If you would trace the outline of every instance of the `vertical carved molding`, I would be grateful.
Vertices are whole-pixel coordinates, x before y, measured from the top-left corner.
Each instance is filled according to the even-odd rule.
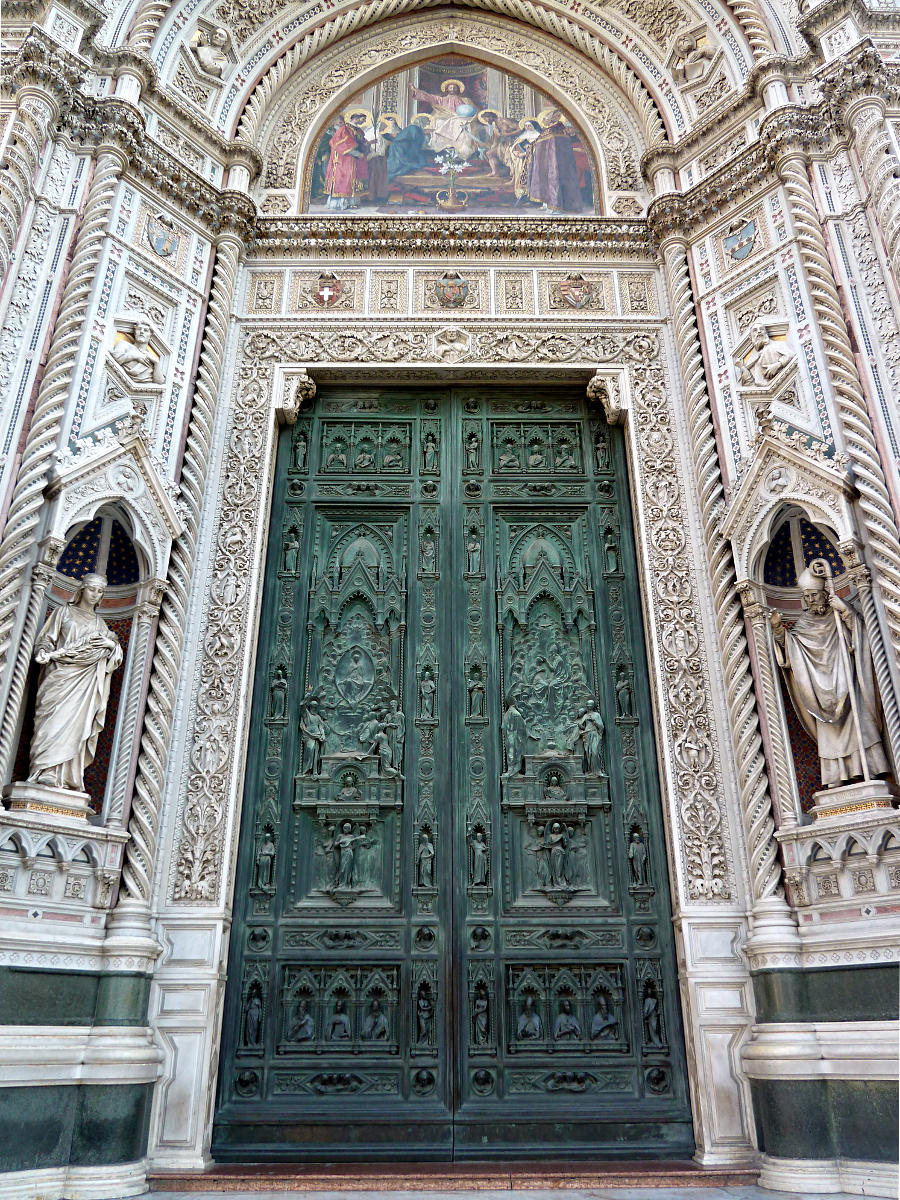
[[[59,106],[45,90],[36,86],[29,86],[19,90],[6,150],[0,163],[0,281],[4,278],[10,266],[12,252],[21,231],[24,239],[26,233],[21,223],[31,196],[43,149],[46,145],[51,124],[59,114]]]
[[[685,239],[672,235],[663,242],[662,251],[671,297],[676,344],[680,361],[691,436],[691,448],[700,500],[700,509],[712,583],[715,610],[748,851],[752,868],[751,881],[754,917],[766,909],[781,927],[792,926],[784,897],[768,777],[761,737],[750,660],[731,550],[718,528],[717,513],[723,501],[723,487],[701,349]]]
[[[44,495],[60,434],[61,422],[68,396],[116,188],[127,159],[118,151],[105,146],[99,153],[94,175],[84,206],[84,222],[79,233],[67,281],[62,296],[54,334],[17,477],[0,551],[0,662],[7,661],[24,577],[23,569],[31,552],[45,502]],[[12,677],[20,670],[20,660],[30,658],[32,645],[24,635],[18,639]],[[10,706],[14,698],[8,693],[3,711]]]
[[[0,728],[0,780],[6,780],[16,751],[20,709],[25,692],[31,658],[31,652],[37,633],[46,591],[54,572],[55,566],[64,547],[63,542],[55,539],[47,539],[41,548],[40,558],[33,568],[29,597],[20,643],[28,646],[28,654],[18,653],[14,662],[8,701]]]
[[[858,104],[848,105],[843,121],[849,133],[854,134],[862,169],[862,175],[868,187],[878,226],[881,231],[887,254],[896,278],[900,280],[900,161],[895,153],[885,119],[886,108],[883,101],[874,97],[864,97]]]
[[[773,765],[777,797],[780,803],[780,818],[779,827],[783,829],[796,826],[799,815],[791,748],[785,737],[782,713],[781,694],[769,644],[769,611],[760,599],[759,586],[744,580],[738,587],[745,614],[750,623],[756,652],[757,675],[766,717],[770,757]]]
[[[874,565],[877,569],[881,594],[892,640],[896,649],[900,650],[900,540],[864,394],[857,370],[803,156],[799,151],[790,151],[778,162],[778,171],[784,185],[803,264],[827,360],[843,436],[853,467],[866,534]]]
[[[158,831],[160,801],[165,775],[176,690],[182,659],[185,628],[200,518],[209,466],[211,437],[220,387],[229,320],[242,244],[237,234],[224,234],[217,243],[212,284],[180,481],[185,531],[172,545],[166,593],[162,600],[128,829],[131,837],[126,850],[119,907],[129,900],[145,910],[148,921],[152,874]]]
[[[119,825],[124,813],[133,756],[133,749],[140,709],[140,703],[147,676],[147,659],[153,627],[158,617],[160,605],[166,587],[162,581],[154,579],[149,582],[148,597],[137,608],[134,619],[135,629],[127,694],[123,698],[116,746],[110,767],[111,783],[106,811],[106,822],[110,825]]]

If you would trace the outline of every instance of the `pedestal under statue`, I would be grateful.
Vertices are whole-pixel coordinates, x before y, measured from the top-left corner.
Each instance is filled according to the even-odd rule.
[[[12,808],[33,808],[38,811],[85,812],[84,771],[94,759],[98,738],[104,726],[112,674],[124,658],[118,638],[95,612],[106,588],[106,577],[92,573],[85,575],[72,601],[56,609],[48,618],[35,643],[34,659],[41,667],[36,701],[28,782],[14,784],[8,791]]]

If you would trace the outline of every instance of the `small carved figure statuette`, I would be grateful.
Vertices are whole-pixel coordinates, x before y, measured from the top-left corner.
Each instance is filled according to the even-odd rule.
[[[315,1033],[314,1021],[309,1011],[308,1001],[304,998],[300,998],[296,1005],[289,1031],[288,1040],[293,1041],[309,1041],[314,1039]]]
[[[297,434],[294,444],[293,451],[294,468],[299,472],[303,472],[306,467],[308,448],[308,442],[305,432],[301,431]]]
[[[676,61],[672,69],[672,75],[676,82],[683,84],[701,80],[708,68],[708,63],[715,58],[715,51],[711,46],[702,42],[700,34],[682,33],[675,40],[673,50]]]
[[[223,49],[228,46],[229,38],[228,32],[223,27],[216,27],[208,32],[202,30],[198,31],[197,39],[190,44],[190,49],[196,63],[204,73],[220,80],[229,65],[229,60]]]
[[[354,832],[353,824],[349,821],[343,821],[339,830],[332,830],[330,838],[322,847],[322,851],[326,856],[335,855],[336,859],[331,890],[350,891],[357,886],[357,846],[364,847],[370,844],[366,830],[361,826],[358,832]]]
[[[434,1010],[434,1005],[428,983],[422,983],[419,987],[417,994],[416,1011],[416,1044],[423,1046],[432,1045]]]
[[[327,1024],[325,1035],[326,1040],[333,1041],[351,1040],[352,1034],[349,1018],[346,1011],[346,1002],[342,999],[338,999]]]
[[[604,539],[604,572],[607,574],[615,574],[619,572],[619,557],[618,542],[615,533],[612,529],[608,529],[605,534]]]
[[[420,718],[427,720],[433,720],[435,716],[435,702],[437,686],[430,669],[426,668],[419,685],[419,700]]]
[[[490,1015],[490,1008],[488,991],[486,986],[482,981],[476,988],[473,1006],[473,1020],[474,1040],[475,1046],[483,1046],[487,1044],[489,1039]]]
[[[274,867],[276,851],[276,846],[271,829],[266,826],[257,854],[255,873],[255,884],[258,889],[264,892],[274,891]]]
[[[277,721],[284,719],[286,712],[287,672],[283,664],[278,664],[273,676],[270,695],[270,719]]]
[[[570,1000],[566,998],[561,1001],[554,1028],[554,1039],[558,1041],[563,1040],[580,1040],[582,1036],[582,1031],[580,1023],[572,1010],[572,1005]]]
[[[664,1045],[662,1033],[659,997],[656,985],[651,980],[645,984],[643,995],[642,1016],[646,1043],[651,1046],[660,1047]]]
[[[481,570],[481,566],[482,548],[480,536],[477,530],[471,530],[469,536],[467,543],[467,569],[470,574],[479,574]]]
[[[436,546],[434,538],[430,532],[426,532],[422,539],[421,546],[421,557],[422,571],[426,574],[434,574],[436,566]]]
[[[617,670],[615,689],[617,708],[617,715],[622,718],[634,718],[633,693],[628,671],[626,666],[622,663]]]
[[[640,830],[635,829],[632,833],[628,849],[629,866],[633,885],[642,886],[649,884],[649,869],[647,849]]]
[[[616,1037],[618,1032],[618,1023],[614,1007],[611,1008],[605,992],[599,991],[595,999],[595,1011],[591,1024],[590,1036],[592,1041]]]
[[[466,467],[467,471],[474,472],[479,469],[480,449],[480,443],[477,435],[473,430],[466,439],[465,446]]]
[[[99,736],[104,726],[112,676],[123,660],[123,652],[117,637],[97,613],[107,582],[104,576],[90,572],[83,577],[71,602],[54,609],[35,641],[34,660],[41,668],[39,677],[30,754],[29,782],[83,792],[85,770],[94,759]]]
[[[518,775],[522,770],[527,738],[527,729],[524,718],[518,708],[514,699],[511,695],[507,700],[507,708],[502,719],[502,730],[505,737],[506,747],[507,766],[506,777]]]
[[[468,717],[481,720],[485,715],[485,689],[480,668],[474,665],[467,681],[468,695]]]
[[[283,544],[283,568],[285,572],[290,575],[296,575],[298,566],[298,559],[301,546],[296,528],[291,527],[288,531]]]
[[[421,830],[417,853],[417,885],[422,888],[432,888],[434,884],[434,868],[435,850],[433,842],[427,830]]]
[[[384,722],[391,750],[391,765],[399,771],[402,765],[403,751],[405,738],[406,720],[405,715],[400,708],[398,700],[394,699],[389,702],[389,709]]]
[[[609,443],[607,437],[603,434],[598,432],[595,436],[594,443],[594,448],[596,467],[598,473],[605,473],[609,471],[610,464]]]
[[[469,832],[468,839],[471,850],[470,871],[470,885],[478,887],[487,886],[489,878],[489,849],[485,833],[480,828]]]
[[[768,387],[775,378],[790,364],[794,361],[794,356],[780,344],[772,339],[767,326],[758,320],[750,328],[751,352],[744,358],[736,361],[740,383],[755,387]]]
[[[581,740],[583,751],[583,763],[585,771],[589,774],[604,776],[603,761],[603,747],[605,735],[605,725],[593,699],[589,699],[584,707],[580,709],[574,729],[569,739],[572,748]]]
[[[127,335],[113,346],[111,353],[112,357],[125,373],[136,383],[147,384],[163,384],[164,377],[159,359],[150,348],[150,342],[154,332],[153,328],[146,319],[138,318],[131,322],[131,336]]]
[[[389,1030],[387,1018],[378,999],[373,999],[370,1004],[368,1012],[364,1020],[361,1032],[361,1039],[367,1041],[387,1041],[389,1037]]]
[[[250,1049],[260,1046],[262,1038],[263,1006],[260,985],[255,981],[248,990],[244,1013],[244,1035],[243,1044]]]
[[[303,707],[300,722],[302,745],[301,775],[321,776],[322,755],[326,734],[326,725],[318,710],[318,700],[310,699]]]
[[[437,440],[434,433],[428,432],[425,436],[423,446],[423,469],[425,473],[436,473],[437,469],[437,459],[438,453]]]

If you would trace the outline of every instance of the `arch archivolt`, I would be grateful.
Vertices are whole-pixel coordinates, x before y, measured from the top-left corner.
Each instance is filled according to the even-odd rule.
[[[309,69],[296,77],[293,87],[278,86],[276,107],[261,111],[260,126],[241,126],[242,138],[256,142],[264,155],[264,185],[281,189],[300,187],[300,165],[305,162],[322,124],[341,104],[379,77],[430,56],[462,51],[521,76],[565,107],[580,126],[603,174],[602,192],[642,190],[638,166],[646,135],[635,115],[610,86],[604,87],[583,59],[544,35],[479,13],[423,20],[419,17],[394,21],[363,33],[321,55]]]

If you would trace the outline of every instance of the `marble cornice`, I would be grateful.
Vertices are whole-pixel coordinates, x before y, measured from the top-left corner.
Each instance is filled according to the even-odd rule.
[[[506,218],[437,216],[396,218],[342,217],[259,217],[256,222],[252,248],[254,254],[272,257],[359,258],[481,257],[554,258],[578,259],[603,257],[650,260],[654,257],[645,220],[598,217]]]

